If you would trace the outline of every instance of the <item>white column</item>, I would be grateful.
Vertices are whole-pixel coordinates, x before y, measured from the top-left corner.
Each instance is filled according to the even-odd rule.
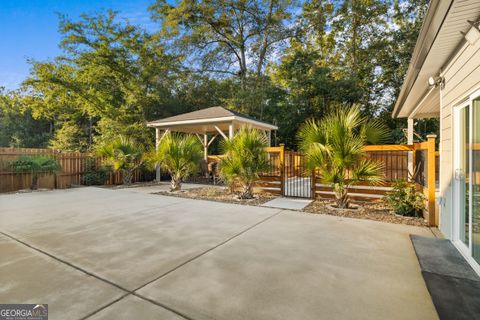
[[[232,139],[234,135],[234,130],[233,121],[230,125],[229,123],[229,139]]]
[[[155,147],[156,145],[156,150],[158,150],[158,148],[160,141],[160,132],[161,132],[159,128],[155,128],[156,132],[156,140]],[[157,163],[156,168],[156,181],[157,183],[160,182],[161,178],[160,171],[160,167]]]
[[[407,121],[407,142],[409,145],[413,144],[414,134],[414,119],[412,118],[408,118]]]
[[[204,150],[204,159],[208,164],[208,135],[206,134],[204,134],[203,142]]]
[[[413,145],[414,141],[414,119],[412,118],[408,118],[407,121],[407,144],[409,145]],[[414,162],[414,156],[413,151],[409,151],[408,154],[408,170],[410,174],[414,174],[414,165],[413,160]]]
[[[271,132],[269,129],[267,132],[268,146],[269,147],[271,147]]]

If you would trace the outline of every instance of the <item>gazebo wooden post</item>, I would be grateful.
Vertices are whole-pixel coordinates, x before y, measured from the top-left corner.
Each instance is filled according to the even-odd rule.
[[[156,141],[155,145],[157,152],[158,150],[158,149],[160,141],[160,128],[156,127],[158,128],[155,128],[156,132]],[[156,182],[159,183],[161,179],[161,176],[160,167],[157,163],[156,168]]]
[[[204,155],[204,159],[208,166],[208,145],[209,147],[208,140],[208,135],[206,133],[202,136],[204,136],[203,139]]]
[[[234,135],[234,127],[233,122],[229,124],[229,139],[232,139]]]
[[[156,132],[155,147],[158,152],[158,148],[161,141],[170,131],[169,127],[165,130],[163,134],[161,134],[161,129],[157,127],[155,128]],[[161,178],[160,166],[157,163],[156,168],[156,181],[159,182],[160,182]]]

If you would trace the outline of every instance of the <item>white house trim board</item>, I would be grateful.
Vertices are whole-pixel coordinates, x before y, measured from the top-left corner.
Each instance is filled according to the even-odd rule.
[[[147,123],[147,127],[156,127],[160,128],[162,127],[179,126],[189,124],[209,124],[223,122],[229,122],[236,121],[242,123],[248,123],[256,126],[262,128],[267,128],[271,130],[278,130],[277,126],[242,117],[234,116],[228,116],[230,117],[209,118],[203,119],[185,120],[166,122],[151,122]]]
[[[232,121],[236,118],[233,116],[228,116],[230,117],[210,118],[202,119],[188,120],[184,120],[168,122],[161,122],[157,123],[155,122],[151,122],[146,125],[149,127],[159,127],[178,126],[188,124],[203,124],[212,123],[225,122]]]
[[[246,118],[240,117],[235,116],[234,119],[235,120],[239,122],[241,122],[250,123],[262,128],[267,128],[271,130],[278,130],[278,126],[272,125],[265,123],[261,122]]]

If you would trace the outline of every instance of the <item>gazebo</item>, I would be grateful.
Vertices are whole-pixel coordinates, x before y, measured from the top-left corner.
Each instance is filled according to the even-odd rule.
[[[168,132],[180,132],[194,134],[197,136],[204,149],[204,160],[208,162],[208,148],[217,137],[220,136],[225,139],[231,139],[237,130],[243,126],[249,126],[264,132],[267,138],[269,147],[271,144],[271,130],[278,130],[277,126],[267,123],[243,114],[218,106],[173,116],[147,123],[147,126],[156,129],[156,147]],[[157,181],[159,181],[160,176],[159,170],[157,170]]]

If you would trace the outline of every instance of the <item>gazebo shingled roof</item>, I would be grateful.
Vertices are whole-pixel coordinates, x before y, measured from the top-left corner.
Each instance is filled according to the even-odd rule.
[[[161,128],[170,127],[196,127],[202,124],[213,123],[223,123],[231,121],[239,123],[249,124],[263,130],[278,130],[277,126],[270,124],[238,112],[227,109],[223,107],[217,106],[186,113],[158,120],[147,123],[148,127],[157,127]],[[189,131],[183,131],[181,132],[201,133],[205,133],[205,127],[203,132],[197,132],[197,130]],[[215,130],[207,130],[207,132],[215,132]]]
[[[195,134],[204,148],[204,160],[208,162],[208,148],[219,134],[225,139],[229,139],[233,137],[236,130],[243,126],[250,126],[264,132],[268,140],[268,146],[271,142],[271,130],[278,130],[278,127],[246,115],[221,107],[217,106],[174,116],[154,121],[148,122],[146,126],[156,128],[156,145],[158,145],[166,133],[171,131]],[[157,170],[157,182],[160,178],[159,167]]]

